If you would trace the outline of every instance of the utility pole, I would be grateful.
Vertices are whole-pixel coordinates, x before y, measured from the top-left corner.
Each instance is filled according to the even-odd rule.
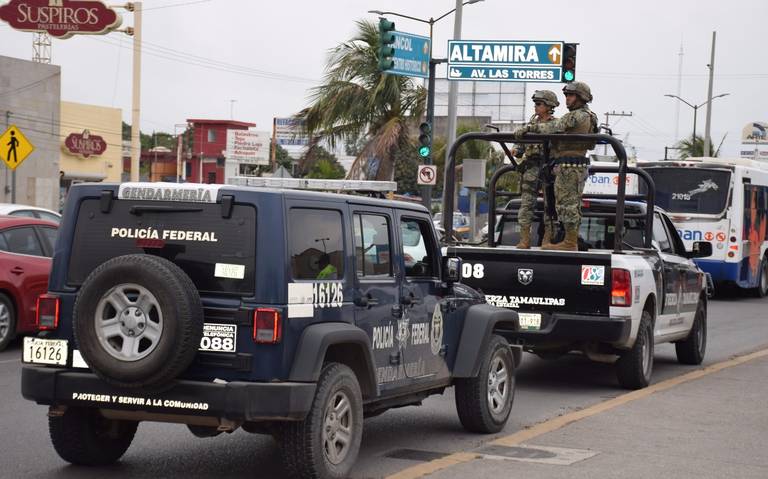
[[[715,57],[716,31],[713,31],[712,36],[711,58],[710,62],[707,66],[709,67],[709,81],[707,101],[707,107],[705,129],[705,134],[703,152],[703,156],[711,156],[711,139],[710,135],[712,103],[714,67]]]
[[[447,166],[449,153],[452,146],[456,139],[457,115],[458,85],[458,81],[449,81],[447,130],[446,157],[444,165]],[[463,0],[456,0],[453,40],[461,40],[461,35]],[[443,212],[445,208],[445,188],[443,188]],[[444,166],[444,177],[447,171]]]
[[[130,180],[134,182],[138,182],[140,178],[140,156],[141,152],[140,135],[140,99],[141,77],[141,52],[142,30],[142,2],[136,2],[132,3],[134,20],[133,33],[133,73],[132,115],[131,136],[131,163]]]
[[[615,111],[607,112],[605,114],[606,119],[605,120],[605,126],[608,127],[609,125],[609,120],[611,116],[618,117],[629,117],[633,116],[633,112],[628,112],[626,113],[622,110],[620,113]],[[604,155],[607,156],[607,144],[605,144],[604,147]]]
[[[677,97],[681,96],[682,77],[683,57],[683,44],[681,39],[679,54],[678,72],[677,91]],[[679,141],[679,125],[680,103],[675,103],[675,141]]]

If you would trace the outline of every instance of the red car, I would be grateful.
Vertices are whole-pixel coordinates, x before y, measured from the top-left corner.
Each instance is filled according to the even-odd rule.
[[[57,224],[49,221],[23,217],[0,216],[0,351],[6,348],[16,334],[36,331],[35,318],[37,297],[47,291],[48,278],[51,267],[51,259],[57,232]]]

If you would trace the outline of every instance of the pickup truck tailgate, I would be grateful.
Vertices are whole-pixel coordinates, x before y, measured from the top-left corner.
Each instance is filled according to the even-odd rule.
[[[482,292],[490,304],[526,312],[542,313],[544,328],[549,316],[556,314],[596,316],[609,316],[611,288],[611,252],[567,252],[532,250],[519,250],[508,247],[471,247],[457,246],[448,248],[448,256],[457,256],[463,260],[462,283]]]

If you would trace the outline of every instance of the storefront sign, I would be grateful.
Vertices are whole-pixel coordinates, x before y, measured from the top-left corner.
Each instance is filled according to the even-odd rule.
[[[103,34],[115,29],[121,24],[122,18],[112,9],[100,1],[84,0],[11,0],[7,4],[0,6],[0,19],[4,20],[14,29],[33,32],[44,31],[56,38],[63,39],[68,38],[76,34]]]
[[[225,154],[227,161],[232,162],[237,162],[242,164],[265,165],[269,164],[269,151],[270,141],[269,132],[262,132],[247,130],[243,130],[227,129],[227,143]]]
[[[87,159],[90,156],[98,156],[103,154],[107,147],[107,144],[101,136],[93,135],[86,129],[81,133],[73,133],[67,136],[64,144],[70,154],[76,155],[80,155]]]

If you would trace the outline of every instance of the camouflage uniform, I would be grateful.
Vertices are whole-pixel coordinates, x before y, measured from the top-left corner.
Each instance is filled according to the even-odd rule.
[[[554,185],[557,216],[567,230],[571,228],[577,228],[580,224],[582,215],[581,208],[581,196],[583,192],[589,163],[585,153],[595,147],[595,142],[565,142],[553,141],[550,153],[554,167],[555,181]],[[576,134],[597,133],[598,118],[585,104],[593,99],[588,86],[582,83],[576,82],[565,86],[563,90],[567,92],[574,91],[582,99],[583,104],[572,109],[560,119],[551,122],[532,124],[528,124],[516,130],[515,135],[521,136],[528,132],[545,134],[550,133],[561,133]]]
[[[519,169],[521,176],[521,193],[520,197],[521,201],[518,213],[518,223],[522,226],[527,226],[532,224],[534,219],[534,213],[540,185],[540,178],[541,170],[544,165],[544,158],[541,144],[526,144],[525,151]],[[533,116],[527,125],[534,126],[539,123],[544,123],[556,120],[553,116],[545,122],[541,120],[538,116]],[[544,203],[545,219],[551,221],[547,214],[547,198],[544,194]]]

